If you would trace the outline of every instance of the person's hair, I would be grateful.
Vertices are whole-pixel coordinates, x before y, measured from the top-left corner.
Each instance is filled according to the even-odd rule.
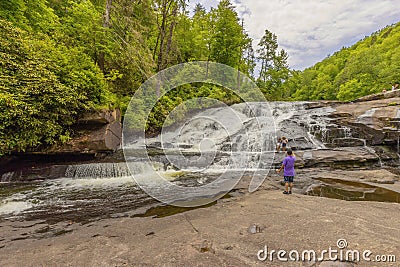
[[[292,155],[293,154],[292,149],[287,149],[287,153],[288,155]]]

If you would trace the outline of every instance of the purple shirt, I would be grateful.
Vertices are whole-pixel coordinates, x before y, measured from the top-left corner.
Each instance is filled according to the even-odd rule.
[[[284,176],[295,176],[295,172],[294,167],[295,159],[297,159],[293,156],[288,156],[283,160],[284,170]]]

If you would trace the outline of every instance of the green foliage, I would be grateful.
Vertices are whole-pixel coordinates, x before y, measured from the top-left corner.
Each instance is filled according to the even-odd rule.
[[[57,25],[58,21],[58,17],[56,16],[51,8],[47,6],[47,0],[25,0],[26,10],[25,8],[24,17],[28,20],[27,24],[36,32],[42,32],[51,33]]]
[[[102,15],[90,1],[68,1],[65,7],[68,12],[65,12],[60,18],[59,33],[58,39],[64,43],[71,47],[79,47],[84,50],[85,53],[89,55],[95,60],[96,58],[96,54],[100,52],[99,50],[107,48],[102,46],[107,37],[101,23],[102,19]]]
[[[251,39],[246,33],[230,0],[222,0],[217,7],[208,12],[199,3],[192,18],[186,10],[188,0],[10,0],[0,2],[0,156],[6,153],[35,149],[58,142],[67,142],[73,135],[70,129],[80,114],[86,110],[119,107],[124,113],[131,98],[141,84],[158,71],[179,63],[194,61],[209,61],[223,63],[251,76],[255,67],[255,58]],[[169,124],[182,118],[189,110],[207,106],[208,100],[199,105],[183,104],[186,100],[198,97],[211,97],[228,104],[240,102],[240,98],[227,89],[204,83],[185,85],[162,96],[147,120],[148,132],[158,132],[164,122]],[[163,88],[155,88],[134,103],[138,110],[130,121],[133,127],[146,119],[143,111],[153,95],[162,95]],[[184,71],[179,75],[204,77],[205,73],[189,73]],[[282,78],[281,69],[275,69],[273,75]],[[177,107],[174,118],[166,116]]]
[[[71,124],[80,105],[79,101],[80,97],[75,91],[62,84],[46,65],[48,59],[35,51],[38,47],[49,44],[45,41],[39,41],[34,39],[27,33],[17,29],[5,21],[1,21],[0,32],[0,84],[1,88],[0,95],[0,155],[13,150],[22,151],[28,147],[32,147],[44,143],[51,144],[65,133],[62,126]]]
[[[390,89],[392,84],[400,80],[400,52],[398,45],[400,38],[400,23],[387,27],[362,40],[349,48],[344,48],[312,67],[305,70],[295,77],[291,77],[287,82],[286,87],[291,87],[294,92],[291,98],[295,100],[312,100],[327,99],[350,100],[373,93],[375,93]]]
[[[236,68],[238,67],[242,54],[242,48],[245,44],[245,40],[242,27],[239,23],[238,16],[229,0],[223,0],[218,4],[218,8],[213,10],[215,29],[214,35],[212,36],[211,51],[210,57],[215,61]]]
[[[358,78],[356,78],[352,79],[341,85],[340,84],[338,95],[337,93],[337,98],[342,101],[348,101],[353,100],[362,96],[367,95],[371,93],[371,91],[369,90],[372,79],[367,75],[369,74],[360,74]]]
[[[110,90],[119,96],[124,96],[132,95],[141,84],[153,75],[156,67],[151,49],[155,38],[156,27],[155,23],[156,17],[152,7],[151,1],[147,0],[138,1],[124,0],[114,1],[110,13],[110,26],[107,30],[107,35],[103,39],[103,50],[98,49],[98,57],[104,55],[104,72],[107,78],[114,76],[114,79],[108,79]],[[122,103],[122,105],[127,105],[127,103]]]
[[[175,122],[179,121],[184,118],[187,112],[201,109],[212,106],[218,101],[223,102],[229,105],[242,102],[241,101],[240,97],[228,89],[220,86],[202,83],[197,83],[193,84],[186,84],[167,92],[167,94],[163,95],[152,109],[147,121],[146,128],[147,133],[151,134],[158,133],[163,126],[168,126]],[[129,121],[131,129],[136,129],[137,123],[138,122],[143,119],[143,114],[137,114],[133,115],[131,111]],[[135,100],[135,111],[140,110],[137,105],[144,105],[142,101]]]
[[[183,62],[187,62],[196,60],[201,61],[206,61],[210,59],[210,44],[212,40],[212,36],[214,32],[212,23],[211,22],[211,15],[205,11],[204,7],[198,4],[195,9],[193,18],[190,18],[183,14],[179,19],[176,31],[178,36],[177,41],[179,45],[180,57]]]
[[[268,30],[265,30],[265,34],[261,39],[258,45],[259,48],[257,50],[258,54],[258,58],[261,62],[261,68],[259,76],[257,80],[257,84],[261,89],[266,97],[271,100],[276,100],[282,99],[287,97],[287,93],[286,88],[282,85],[289,77],[289,70],[287,62],[288,56],[286,52],[283,49],[279,51],[278,50],[277,36]]]
[[[57,16],[53,12],[51,8],[47,6],[47,0],[8,0],[6,1],[0,1],[0,19],[6,20],[23,29],[30,30],[32,29],[36,31],[48,32],[54,27],[57,20]]]
[[[70,134],[68,130],[69,126],[75,122],[77,116],[83,110],[91,108],[101,103],[101,97],[107,89],[102,74],[87,55],[75,48],[68,49],[64,46],[56,46],[54,42],[44,35],[38,34],[34,35],[28,32],[19,29],[2,19],[0,27],[0,149],[0,155],[13,151],[20,151],[46,144],[52,144],[58,141],[64,142],[69,139]]]
[[[7,1],[0,1],[0,19],[3,19],[19,25],[24,25],[28,21],[27,20],[24,15],[24,13],[26,9],[26,5],[24,0],[9,0]]]

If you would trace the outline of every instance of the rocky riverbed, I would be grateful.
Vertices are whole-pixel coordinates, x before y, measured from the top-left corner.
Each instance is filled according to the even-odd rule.
[[[104,146],[86,148],[82,141],[71,150],[34,153],[24,156],[18,155],[0,165],[0,266],[77,266],[111,266],[205,266],[282,266],[276,257],[273,262],[257,260],[257,252],[267,246],[272,250],[321,250],[337,247],[337,240],[346,238],[350,250],[370,250],[375,255],[396,256],[399,261],[400,219],[400,163],[399,148],[400,94],[396,91],[367,97],[350,103],[327,102],[263,103],[238,104],[232,107],[234,117],[225,119],[231,126],[228,136],[217,122],[227,112],[222,108],[206,110],[183,127],[172,127],[163,138],[157,137],[131,144],[124,152],[120,151],[102,159],[92,159],[99,153],[104,155]],[[232,190],[216,192],[224,197],[214,202],[215,196],[210,195],[209,205],[193,208],[184,208],[165,205],[148,196],[130,176],[130,171],[141,174],[148,174],[148,166],[143,163],[143,150],[149,152],[151,167],[174,184],[190,188],[210,184],[224,172],[228,179],[241,170],[243,178]],[[274,153],[275,136],[288,136],[290,147],[295,150],[297,171],[294,194],[286,196],[282,194],[283,187],[282,178],[274,172],[284,157],[284,153]],[[286,262],[284,266],[377,266],[377,262],[355,261],[330,261],[326,256],[322,262]],[[265,180],[256,192],[249,194],[249,183],[255,171],[258,181]],[[271,128],[269,116],[273,116],[277,128]],[[267,137],[260,143],[259,130]],[[381,266],[398,266],[387,262]],[[117,137],[111,147],[116,147]],[[194,196],[187,195],[191,202]],[[129,169],[123,159],[128,161]]]
[[[331,261],[327,258],[321,262],[281,262],[276,258],[272,261],[260,261],[256,254],[266,246],[270,250],[314,250],[318,252],[331,248],[338,249],[337,244],[338,239],[345,239],[348,245],[346,249],[359,251],[370,250],[374,255],[396,255],[398,261],[400,248],[398,241],[400,237],[399,205],[395,203],[375,202],[356,202],[308,196],[296,193],[285,197],[281,192],[278,178],[267,180],[257,192],[250,194],[247,191],[248,180],[244,180],[236,189],[230,198],[222,199],[212,206],[188,211],[157,219],[155,215],[147,217],[127,217],[101,220],[85,224],[68,221],[49,226],[44,221],[14,222],[4,221],[0,224],[1,238],[1,251],[0,258],[1,266],[152,266],[156,265],[167,266],[333,266],[397,266],[396,263],[357,262],[352,260],[345,262]],[[47,234],[57,228],[51,235]]]

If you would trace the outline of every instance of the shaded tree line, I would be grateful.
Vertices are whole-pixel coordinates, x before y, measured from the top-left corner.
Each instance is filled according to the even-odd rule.
[[[23,151],[70,140],[74,133],[71,128],[81,113],[87,110],[118,107],[124,110],[138,87],[155,73],[176,64],[193,61],[208,61],[226,64],[252,77],[270,100],[288,96],[279,89],[289,74],[286,51],[278,51],[277,37],[268,31],[260,44],[256,54],[253,48],[253,41],[245,31],[243,23],[229,0],[221,0],[217,6],[208,11],[200,4],[196,5],[193,15],[189,13],[187,0],[12,0],[0,2],[0,156],[15,151]],[[153,132],[158,131],[169,110],[188,99],[200,96],[214,97],[228,104],[240,102],[240,98],[224,88],[206,84],[192,84],[172,91],[162,97],[149,118],[148,129]],[[261,71],[256,71],[256,61],[261,59],[262,65]],[[164,88],[157,88],[153,93],[161,96]]]

